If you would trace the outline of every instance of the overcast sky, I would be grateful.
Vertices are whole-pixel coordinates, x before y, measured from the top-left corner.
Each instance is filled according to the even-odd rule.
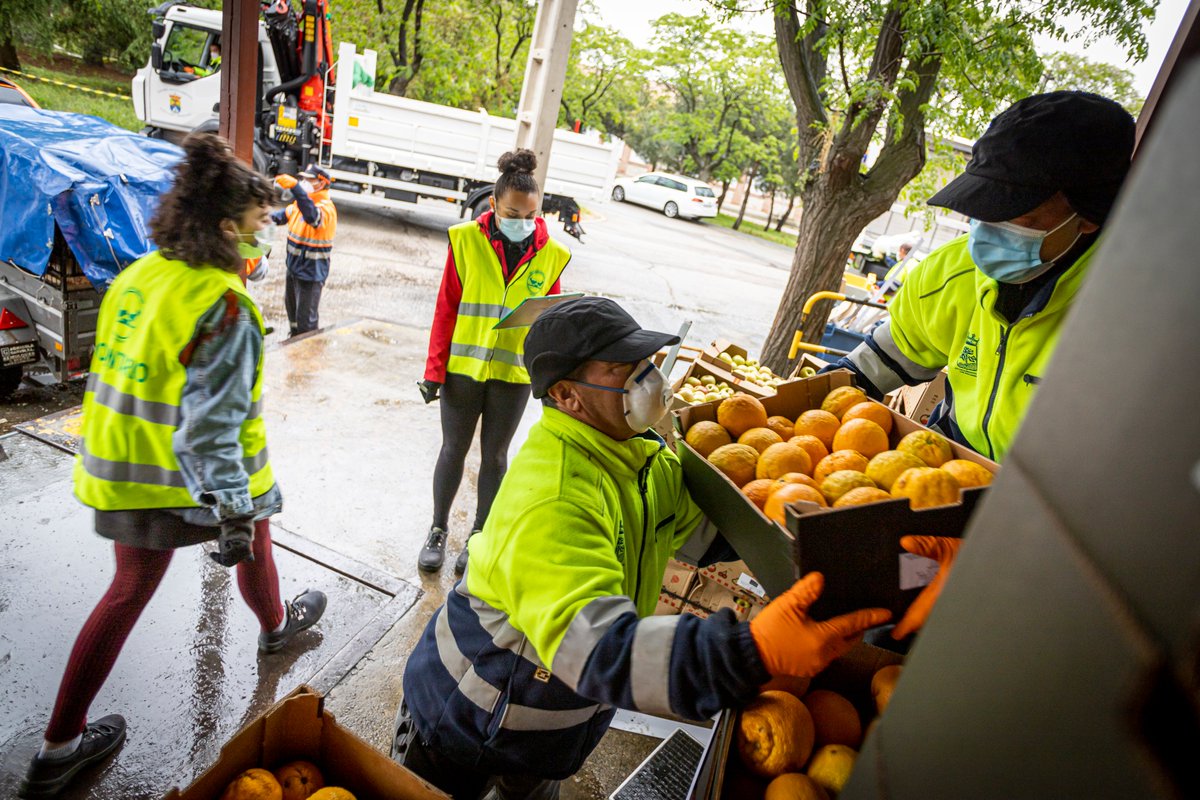
[[[1143,97],[1148,93],[1189,1],[1187,0],[1161,0],[1155,19],[1148,29],[1149,54],[1146,60],[1137,64],[1130,63],[1122,49],[1112,40],[1100,40],[1087,45],[1080,41],[1060,42],[1048,39],[1040,43],[1044,52],[1063,50],[1083,55],[1091,60],[1119,65],[1131,70],[1135,76],[1135,87]],[[664,14],[674,12],[689,14],[704,13],[709,7],[701,0],[594,0],[604,24],[618,29],[629,39],[640,46],[648,44],[651,33],[650,21]],[[767,35],[773,35],[772,23],[768,15],[763,14],[748,19],[740,25]]]

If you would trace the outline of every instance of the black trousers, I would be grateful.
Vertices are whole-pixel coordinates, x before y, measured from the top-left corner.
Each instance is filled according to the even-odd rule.
[[[559,800],[559,781],[529,776],[511,775],[491,775],[484,771],[462,765],[445,757],[422,742],[408,713],[403,701],[396,719],[392,752],[393,759],[457,800]]]
[[[285,286],[285,307],[289,320],[290,336],[314,330],[319,327],[318,310],[324,282],[303,280],[295,277],[289,272],[286,277]]]
[[[433,525],[446,529],[451,506],[461,483],[466,457],[481,416],[483,421],[480,438],[481,460],[478,481],[478,493],[474,529],[482,528],[507,467],[507,451],[531,394],[531,385],[492,380],[481,382],[448,372],[440,396],[443,441],[434,472],[434,506]]]

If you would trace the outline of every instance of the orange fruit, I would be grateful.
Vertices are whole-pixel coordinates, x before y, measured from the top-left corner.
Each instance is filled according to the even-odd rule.
[[[703,457],[706,458],[719,447],[732,443],[733,439],[725,428],[715,422],[707,421],[701,421],[692,425],[688,430],[685,436],[685,441]]]
[[[768,447],[762,452],[758,460],[755,477],[773,479],[791,472],[811,473],[812,469],[812,463],[806,450],[802,447],[785,442],[779,442]]]
[[[760,510],[764,508],[766,501],[776,486],[776,481],[771,479],[755,479],[740,487],[742,491]]]
[[[767,427],[779,434],[781,440],[786,441],[790,439],[794,434],[794,423],[789,417],[776,415],[768,417],[767,423]]]
[[[767,787],[763,800],[829,800],[829,796],[825,790],[808,776],[800,773],[787,773],[774,778]]]
[[[894,483],[890,493],[894,497],[905,497],[909,499],[911,508],[918,509],[960,503],[960,487],[956,479],[948,472],[936,468],[924,467],[906,470]]]
[[[866,474],[882,489],[889,491],[897,478],[907,469],[925,467],[925,463],[915,455],[895,450],[887,450],[872,457],[866,470]]]
[[[866,401],[851,406],[844,414],[841,421],[843,425],[854,419],[867,419],[874,422],[882,428],[886,434],[890,434],[893,426],[892,414],[888,408],[876,401]]]
[[[892,693],[902,671],[902,666],[898,664],[892,664],[879,669],[872,678],[870,688],[878,713],[882,714],[890,701]]]
[[[814,465],[830,453],[830,451],[823,441],[814,435],[808,434],[796,435],[787,440],[791,443],[800,445],[808,451],[811,460]]]
[[[221,796],[221,800],[282,800],[283,794],[282,788],[273,774],[265,769],[254,768],[242,772],[229,783]],[[812,742],[810,732],[809,737],[809,745],[810,751]],[[811,731],[811,716],[808,724]]]
[[[808,692],[811,682],[811,678],[778,674],[760,688],[760,692],[776,690],[785,691],[799,698],[803,698]]]
[[[789,472],[779,477],[774,483],[772,493],[788,483],[800,483],[819,490],[819,484],[811,477],[805,473],[797,472]]]
[[[766,427],[768,418],[767,412],[761,402],[756,398],[744,393],[737,393],[722,401],[717,408],[717,422],[722,426],[734,437],[739,437],[752,428]]]
[[[871,420],[859,418],[850,420],[843,423],[835,435],[833,442],[833,450],[854,450],[861,453],[869,459],[874,456],[887,450],[889,446],[887,431]]]
[[[756,449],[748,445],[734,443],[719,447],[709,455],[707,460],[728,477],[736,485],[740,488],[755,478],[755,470],[759,455]]]
[[[822,507],[828,507],[826,502],[820,491],[804,484],[792,483],[779,488],[770,495],[764,507],[764,512],[767,517],[785,527],[787,524],[785,507],[793,502],[802,501],[812,502]]]
[[[889,493],[881,489],[873,487],[858,487],[851,489],[840,496],[833,504],[832,508],[840,508],[852,506],[869,504],[893,499]]]
[[[841,744],[828,744],[821,747],[814,753],[806,771],[809,777],[828,791],[836,795],[841,792],[847,782],[852,771],[857,757],[857,750]]]
[[[852,386],[836,387],[826,395],[821,404],[821,409],[832,414],[841,420],[844,413],[853,406],[868,400],[864,392],[859,388]]]
[[[956,478],[962,488],[980,487],[990,485],[994,477],[992,473],[984,467],[971,461],[963,459],[953,459],[941,465],[940,469],[948,472]]]
[[[780,691],[768,691],[762,693],[742,710],[738,720],[737,731],[738,752],[743,762],[750,770],[763,777],[772,778],[790,772],[798,772],[808,760],[814,743],[813,720],[808,710],[801,701],[789,693]]]
[[[309,796],[308,800],[356,800],[355,796],[346,789],[339,787],[328,787],[319,790],[313,794]]]
[[[864,473],[852,470],[839,470],[832,473],[821,482],[821,492],[829,504],[834,503],[850,490],[860,488],[874,488],[875,484]]]
[[[324,787],[324,779],[319,769],[313,764],[307,761],[297,760],[284,765],[274,771],[274,776],[281,786],[283,800],[306,800],[314,792]]]
[[[919,430],[912,432],[901,438],[895,449],[919,457],[928,467],[938,467],[953,458],[953,454],[948,442],[940,435],[928,430]]]
[[[781,443],[783,440],[781,436],[769,428],[763,427],[759,428],[753,428],[738,437],[738,443],[750,445],[756,449],[760,454],[773,444]]]
[[[865,473],[869,461],[865,456],[855,450],[840,450],[832,453],[817,464],[812,473],[813,478],[820,484],[834,472],[841,470],[851,470]]]
[[[813,718],[815,733],[815,745],[840,744],[855,748],[861,746],[863,727],[854,705],[846,697],[829,690],[815,690],[810,692],[802,699]]]
[[[828,449],[832,447],[833,438],[841,424],[839,419],[830,412],[819,410],[810,410],[802,413],[797,419],[794,427],[795,435],[810,435],[816,437]]]

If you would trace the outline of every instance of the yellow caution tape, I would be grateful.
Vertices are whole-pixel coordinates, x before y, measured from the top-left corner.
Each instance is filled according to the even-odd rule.
[[[0,72],[10,73],[24,78],[56,85],[98,95],[120,99],[130,99],[130,95],[114,93],[95,89],[53,79],[43,77],[1,67]]]

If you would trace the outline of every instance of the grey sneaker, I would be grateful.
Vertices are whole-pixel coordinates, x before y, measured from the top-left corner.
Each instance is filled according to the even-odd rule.
[[[418,561],[418,567],[421,571],[430,572],[436,572],[440,570],[444,562],[447,533],[445,529],[435,526],[430,529],[427,539],[419,554]]]
[[[280,631],[260,632],[258,639],[258,650],[263,653],[274,653],[280,650],[297,634],[313,626],[322,616],[327,604],[327,598],[324,593],[316,590],[308,590],[289,601],[285,601],[286,625]]]
[[[465,571],[468,561],[468,548],[470,538],[479,533],[480,529],[476,528],[469,533],[467,541],[455,562],[454,571],[457,576],[461,576]]]
[[[81,770],[104,759],[121,746],[126,736],[126,722],[120,715],[112,714],[87,724],[83,732],[80,744],[71,756],[59,759],[46,759],[35,755],[19,788],[18,795],[22,798],[46,798],[53,797],[63,790]]]

